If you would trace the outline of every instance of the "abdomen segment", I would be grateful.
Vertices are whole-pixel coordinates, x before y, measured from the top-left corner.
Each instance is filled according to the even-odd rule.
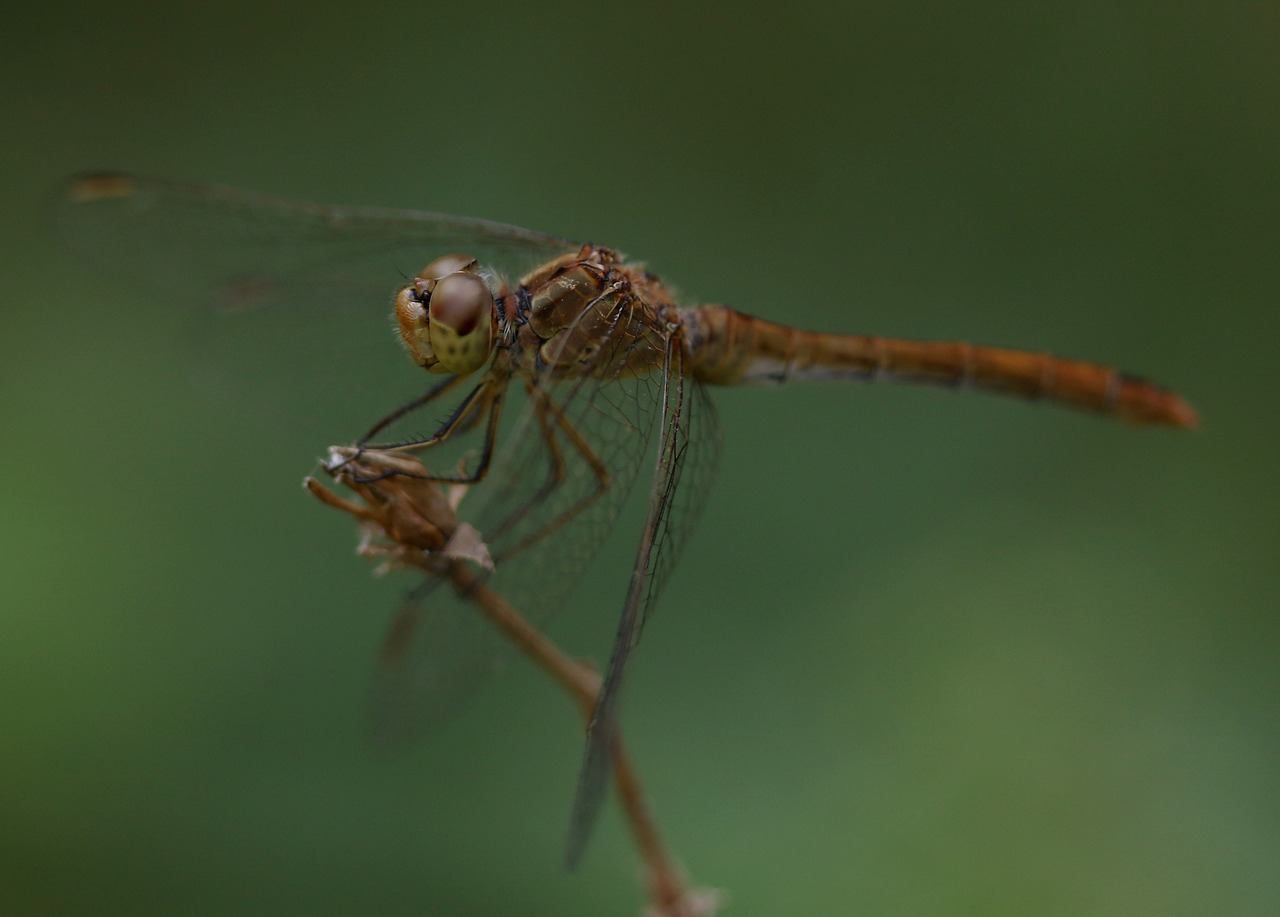
[[[914,341],[873,336],[829,334],[805,331],[759,319],[723,306],[706,306],[687,311],[693,337],[692,370],[694,377],[711,384],[764,384],[803,380],[869,380],[879,378],[978,389],[1056,402],[1067,406],[1113,416],[1134,423],[1195,427],[1198,421],[1195,411],[1177,394],[1161,386],[1107,366],[1031,352],[955,342]]]

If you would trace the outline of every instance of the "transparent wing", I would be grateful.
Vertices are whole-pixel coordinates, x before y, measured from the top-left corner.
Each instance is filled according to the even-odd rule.
[[[462,502],[458,516],[478,529],[495,561],[495,570],[478,576],[535,627],[543,625],[561,606],[611,529],[643,463],[653,459],[649,446],[661,409],[662,377],[656,373],[637,377],[551,381],[545,377],[511,386],[523,390],[511,393],[493,470]],[[375,689],[373,719],[385,739],[393,742],[411,738],[434,720],[458,707],[512,649],[500,635],[451,587],[429,578],[410,598],[391,631]],[[434,448],[421,456],[435,474],[452,467],[453,455]],[[474,455],[479,430],[449,441],[452,451]],[[600,357],[608,362],[611,342],[603,341]]]
[[[407,595],[395,615],[386,636],[375,675],[369,721],[370,736],[379,746],[396,747],[405,745],[430,726],[458,712],[501,663],[503,656],[498,650],[496,629],[470,604],[451,593],[452,588],[441,579],[427,577]]]
[[[529,382],[511,423],[502,430],[495,470],[463,500],[458,515],[478,528],[495,559],[495,571],[479,576],[534,626],[541,626],[562,605],[613,525],[640,468],[654,468],[653,434],[662,427],[664,455],[659,516],[646,541],[653,549],[644,573],[642,601],[627,605],[626,648],[633,646],[710,488],[720,439],[715,412],[701,387],[680,373],[678,362],[650,367],[651,372],[622,376],[616,369],[628,365],[623,342],[636,339],[638,329],[622,322],[596,352],[597,371],[585,379],[554,382],[545,377]],[[375,693],[375,723],[392,742],[412,737],[434,719],[457,708],[511,648],[493,627],[471,628],[480,615],[449,587],[428,580],[411,598],[392,629]],[[627,658],[614,652],[611,710]],[[445,467],[434,448],[429,455],[433,472]],[[674,393],[676,408],[663,411]],[[608,603],[623,600],[622,588]]]
[[[578,247],[560,238],[487,221],[408,211],[321,207],[220,188],[120,175],[95,175],[70,181],[55,206],[55,220],[64,239],[105,271],[143,282],[192,315],[197,354],[211,355],[214,383],[250,393],[255,410],[271,405],[275,423],[323,432],[324,442],[352,438],[386,410],[426,389],[428,383],[400,352],[385,319],[396,287],[426,262],[445,252],[466,251],[513,280],[534,265]],[[708,489],[717,440],[713,413],[696,385],[668,364],[647,373],[610,374],[608,366],[627,366],[629,355],[620,351],[638,332],[622,323],[614,340],[599,341],[596,369],[582,380],[554,382],[547,377],[513,383],[494,470],[460,514],[480,530],[498,564],[484,579],[537,626],[559,608],[610,529],[641,465],[653,461],[652,433],[662,427],[661,455],[637,574],[643,583],[627,600],[602,705],[587,753],[574,836],[584,842],[608,773],[607,738],[611,733],[626,659]],[[428,576],[407,598],[396,617],[381,662],[374,726],[385,739],[408,738],[431,721],[454,711],[487,676],[500,654],[501,637],[453,589]],[[477,424],[454,443],[462,457],[476,448]],[[682,471],[697,479],[677,489]]]
[[[191,315],[194,354],[208,385],[252,406],[278,429],[302,429],[331,441],[354,436],[389,407],[426,388],[429,380],[404,356],[388,322],[395,290],[431,259],[448,252],[466,251],[509,278],[577,246],[555,236],[484,220],[405,210],[318,206],[225,188],[119,174],[96,174],[70,179],[53,201],[54,226],[65,242],[102,273],[137,282]]]
[[[215,308],[246,309],[284,305],[306,311],[315,300],[335,299],[345,308],[356,309],[387,294],[399,276],[410,275],[438,254],[461,249],[496,268],[518,274],[577,245],[551,235],[487,220],[411,210],[313,205],[212,185],[191,184],[124,174],[96,174],[74,177],[64,186],[55,203],[55,220],[69,244],[113,271],[172,292],[193,294],[194,304]]]
[[[654,465],[645,521],[610,660],[602,684],[600,696],[589,726],[566,842],[566,863],[571,869],[579,862],[603,802],[612,768],[612,751],[616,739],[620,700],[629,657],[710,492],[718,461],[721,438],[715,411],[702,386],[683,374],[684,343],[677,335],[670,340],[664,383],[661,435]]]

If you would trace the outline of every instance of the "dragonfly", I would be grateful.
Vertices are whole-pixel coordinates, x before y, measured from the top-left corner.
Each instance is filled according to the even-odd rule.
[[[1198,417],[1186,401],[1163,386],[1101,364],[958,341],[913,341],[871,335],[818,333],[768,321],[722,305],[683,305],[659,277],[610,248],[487,220],[408,210],[319,206],[225,188],[103,172],[70,179],[55,210],[66,241],[103,268],[141,281],[192,307],[201,335],[217,323],[269,329],[246,351],[277,373],[279,351],[317,339],[325,346],[310,359],[285,416],[327,416],[330,393],[370,383],[395,407],[353,439],[350,456],[405,453],[432,459],[427,465],[376,463],[384,475],[407,474],[468,490],[459,516],[480,535],[493,562],[475,572],[537,625],[545,624],[588,570],[635,481],[643,480],[643,511],[632,565],[619,599],[620,615],[597,704],[588,724],[565,850],[570,867],[579,861],[605,796],[628,661],[711,489],[720,449],[720,429],[708,391],[712,386],[882,379],[976,389],[1062,405],[1136,424],[1194,428]],[[398,740],[456,709],[493,668],[493,630],[467,609],[467,596],[425,573],[396,612],[380,661],[376,711],[379,731]],[[352,369],[351,354],[368,343],[381,365],[403,369],[394,383],[376,382],[383,369]]]

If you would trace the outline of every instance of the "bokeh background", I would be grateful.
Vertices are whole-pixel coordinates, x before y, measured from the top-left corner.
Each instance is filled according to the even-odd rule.
[[[642,905],[636,865],[616,809],[609,809],[578,875],[560,869],[561,847],[580,747],[571,708],[529,665],[516,661],[466,710],[406,755],[386,757],[361,739],[370,664],[401,583],[373,581],[345,521],[309,502],[297,484],[325,442],[261,426],[193,381],[183,306],[110,283],[50,239],[43,216],[47,191],[67,172],[110,166],[327,202],[394,205],[479,215],[614,245],[641,256],[688,295],[809,327],[1000,343],[1108,361],[1179,387],[1204,414],[1199,433],[1142,430],[1002,399],[882,385],[718,392],[726,449],[717,491],[641,647],[627,695],[625,726],[670,843],[696,883],[728,889],[732,914],[1274,914],[1280,911],[1280,544],[1275,341],[1280,330],[1280,9],[1265,3],[639,5],[494,4],[229,4],[55,3],[8,12],[0,43],[3,486],[0,525],[0,910],[14,914],[635,914]],[[604,656],[632,544],[611,542],[554,632],[575,653]]]

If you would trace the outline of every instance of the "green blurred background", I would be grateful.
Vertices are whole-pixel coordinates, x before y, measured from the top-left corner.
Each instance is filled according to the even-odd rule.
[[[273,434],[192,383],[181,305],[104,284],[44,231],[44,195],[67,172],[107,166],[240,186],[308,200],[417,207],[484,216],[614,245],[640,255],[687,294],[808,327],[1000,343],[1109,361],[1180,388],[1205,416],[1198,434],[1145,430],[997,398],[882,386],[717,392],[727,438],[718,490],[640,648],[624,722],[667,837],[696,883],[728,889],[732,914],[1274,914],[1280,911],[1280,503],[1274,341],[1280,329],[1280,7],[1263,3],[632,5],[271,5],[55,4],[9,12],[0,45],[0,180],[4,493],[0,530],[0,911],[16,914],[636,914],[641,904],[636,865],[616,809],[609,809],[579,875],[559,866],[580,741],[569,705],[525,663],[512,664],[467,710],[403,757],[380,755],[360,737],[369,667],[400,583],[372,581],[346,522],[308,501],[297,485],[324,442]],[[555,630],[572,651],[603,657],[631,544],[612,543]]]

